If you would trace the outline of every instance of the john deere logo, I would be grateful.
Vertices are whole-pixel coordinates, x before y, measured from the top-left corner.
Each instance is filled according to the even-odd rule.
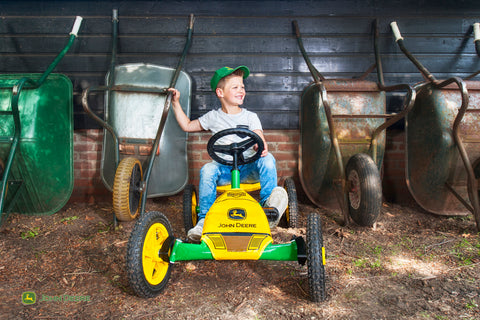
[[[31,305],[36,303],[36,296],[35,292],[23,292],[22,295],[22,303],[25,305]]]
[[[246,217],[246,212],[244,209],[236,208],[232,208],[234,209],[230,209],[228,213],[228,218],[232,219],[233,220],[244,220]]]

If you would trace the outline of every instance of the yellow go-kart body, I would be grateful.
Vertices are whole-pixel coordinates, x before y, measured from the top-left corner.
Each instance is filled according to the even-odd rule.
[[[258,260],[263,251],[272,241],[269,224],[263,209],[257,201],[242,189],[230,189],[218,197],[210,209],[205,219],[201,241],[205,241],[215,260]]]

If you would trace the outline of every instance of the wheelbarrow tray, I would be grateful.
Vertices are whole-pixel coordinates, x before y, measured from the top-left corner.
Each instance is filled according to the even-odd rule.
[[[467,174],[455,141],[452,135],[452,129],[455,118],[462,103],[461,96],[458,86],[450,85],[440,89],[431,84],[427,84],[418,91],[414,106],[406,118],[406,178],[408,189],[418,204],[424,209],[432,213],[440,215],[467,215],[471,212],[447,189],[447,182],[461,196],[469,203],[467,185]],[[478,179],[480,175],[480,113],[467,111],[459,127],[459,133],[468,156],[477,174]],[[467,110],[480,109],[480,81],[465,81],[469,95],[469,106]]]
[[[56,212],[63,207],[70,197],[73,189],[73,122],[72,83],[67,77],[61,74],[50,74],[43,84],[38,89],[30,89],[26,87],[21,91],[18,105],[21,128],[21,133],[19,142],[7,181],[21,182],[17,190],[7,189],[5,212],[15,212],[23,214],[31,214],[48,215]],[[20,79],[25,77],[35,80],[40,78],[41,74],[2,74],[0,80],[0,111],[11,111],[10,103],[12,92],[12,88]],[[0,116],[0,136],[14,136],[14,124],[13,117],[9,115]],[[0,158],[6,159],[11,149],[11,143],[0,143]]]
[[[316,205],[335,209],[340,208],[336,190],[341,182],[341,178],[324,108],[319,87],[314,82],[304,89],[301,99],[300,118],[300,133],[299,170],[301,184],[309,199]],[[326,89],[329,103],[334,119],[336,133],[342,153],[342,160],[345,165],[350,157],[358,153],[365,153],[371,155],[370,144],[373,132],[378,127],[385,122],[382,118],[335,118],[335,115],[364,115],[385,114],[386,106],[386,97],[385,92],[379,90],[375,82],[360,80],[327,80],[322,82]],[[385,130],[377,137],[377,167],[381,168],[385,147]]]
[[[110,97],[106,91],[105,118],[107,123],[114,128],[118,136],[120,146],[120,160],[126,157],[135,157],[140,160],[144,169],[148,167],[147,159],[151,151],[160,121],[167,94],[153,94],[112,91]],[[160,142],[159,149],[153,165],[147,192],[147,197],[156,197],[176,194],[184,188],[188,180],[187,135],[178,125],[173,112],[169,112]],[[176,69],[149,64],[135,63],[116,66],[114,82],[115,86],[138,86],[162,89],[168,88]],[[104,135],[101,165],[101,176],[106,187],[112,192],[116,168],[114,156],[115,150],[114,140],[108,131],[104,129]],[[180,102],[185,113],[190,117],[191,78],[181,70],[175,87],[181,92]]]

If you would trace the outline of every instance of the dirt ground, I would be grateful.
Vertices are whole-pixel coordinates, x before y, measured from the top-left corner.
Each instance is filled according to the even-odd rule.
[[[12,214],[2,228],[0,234],[0,319],[310,319],[480,319],[480,240],[472,217],[453,218],[430,215],[417,208],[385,203],[375,229],[355,226],[341,227],[338,222],[340,213],[317,208],[304,200],[300,200],[300,229],[274,229],[274,238],[277,242],[288,241],[293,234],[304,235],[307,214],[315,211],[321,213],[324,243],[327,257],[326,276],[327,301],[320,303],[309,302],[307,282],[307,268],[294,262],[242,261],[200,261],[175,263],[167,289],[157,298],[144,299],[134,296],[126,278],[125,260],[127,241],[135,222],[123,223],[115,230],[112,224],[111,206],[107,203],[92,205],[73,204],[50,216],[31,216]],[[185,238],[181,211],[182,194],[147,201],[147,211],[162,211],[171,222],[176,237]],[[25,302],[30,303],[28,292],[36,293],[36,303],[22,304],[22,295]]]

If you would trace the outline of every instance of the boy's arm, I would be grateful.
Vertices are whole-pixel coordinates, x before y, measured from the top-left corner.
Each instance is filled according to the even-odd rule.
[[[181,106],[179,101],[180,97],[180,92],[173,88],[169,88],[168,91],[172,92],[172,107],[177,121],[182,130],[186,132],[193,132],[204,131],[198,119],[190,120],[183,110]]]
[[[258,130],[253,130],[256,134],[260,136],[264,143],[264,149],[261,155],[262,158],[268,154],[268,148],[267,143],[263,134],[263,132],[264,131],[256,129]],[[256,150],[256,145],[255,148]]]

